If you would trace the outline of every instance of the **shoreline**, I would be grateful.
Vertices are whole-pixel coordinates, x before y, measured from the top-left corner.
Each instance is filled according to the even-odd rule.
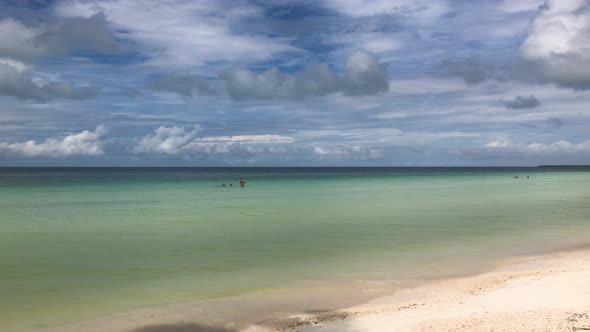
[[[261,295],[257,294],[244,301],[244,297],[225,299],[219,302],[207,302],[209,312],[226,309],[228,315],[211,316],[203,311],[203,303],[181,303],[165,307],[145,308],[86,321],[80,321],[60,326],[32,329],[39,332],[102,331],[133,332],[198,332],[202,331],[225,332],[243,331],[248,332],[292,331],[310,332],[367,331],[474,331],[481,324],[488,324],[485,330],[512,331],[520,326],[504,325],[508,322],[519,322],[524,330],[552,330],[575,331],[590,328],[590,248],[585,247],[556,252],[533,255],[508,257],[497,261],[490,269],[465,276],[450,276],[429,280],[420,280],[413,284],[380,293],[364,299],[342,301],[342,309],[332,310],[316,310],[312,299],[305,310],[289,309],[257,316],[251,306],[257,306]],[[273,291],[286,304],[292,302],[294,293],[282,289]],[[340,285],[331,289],[316,289],[318,297],[333,296]],[[234,311],[240,307],[249,310],[250,314]],[[262,304],[259,309],[262,313],[266,309]],[[291,314],[294,312],[308,312],[303,314]]]
[[[586,248],[548,254],[512,257],[501,260],[493,270],[464,277],[455,277],[428,282],[418,286],[400,290],[391,295],[381,297],[367,303],[341,310],[315,315],[295,315],[280,320],[266,322],[246,328],[247,332],[287,331],[314,332],[377,331],[492,331],[539,330],[544,331],[577,331],[590,330],[590,249]]]

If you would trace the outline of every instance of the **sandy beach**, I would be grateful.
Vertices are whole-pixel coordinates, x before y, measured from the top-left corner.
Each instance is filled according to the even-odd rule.
[[[547,255],[510,258],[498,263],[496,269],[476,275],[427,282],[415,287],[402,289],[390,295],[378,298],[367,303],[342,310],[293,315],[283,318],[275,318],[244,324],[247,320],[254,321],[252,316],[237,324],[228,320],[214,324],[204,323],[198,308],[185,305],[140,310],[130,313],[48,329],[41,328],[37,331],[66,332],[77,331],[166,332],[200,332],[204,331],[223,332],[241,331],[246,332],[295,331],[306,332],[381,331],[579,331],[590,330],[590,251],[586,249]]]
[[[590,330],[590,250],[585,250],[537,257],[515,258],[505,261],[492,271],[473,276],[437,281],[409,289],[401,290],[390,296],[377,299],[366,304],[339,311],[317,315],[299,315],[280,321],[249,327],[248,332],[276,330],[287,330],[307,332],[366,331],[577,331]]]

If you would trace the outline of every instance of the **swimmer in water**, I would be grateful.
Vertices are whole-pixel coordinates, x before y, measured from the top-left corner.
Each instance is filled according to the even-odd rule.
[[[243,187],[245,186],[245,181],[242,177],[240,180],[240,186]]]

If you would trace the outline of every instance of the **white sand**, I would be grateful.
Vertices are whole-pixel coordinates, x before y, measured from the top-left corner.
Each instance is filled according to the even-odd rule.
[[[333,313],[316,316],[295,316],[284,320],[248,328],[248,332],[288,329],[305,332],[382,331],[577,331],[590,330],[590,250],[555,255],[514,260],[493,271],[475,276],[440,281],[410,289],[400,291],[393,295],[375,300],[369,303]]]

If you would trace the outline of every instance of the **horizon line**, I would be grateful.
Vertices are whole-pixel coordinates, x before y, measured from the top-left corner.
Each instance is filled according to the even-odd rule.
[[[46,168],[44,169],[53,168],[104,168],[175,168],[179,169],[200,168],[250,168],[254,169],[259,168],[540,168],[563,167],[590,167],[590,165],[575,165],[562,164],[558,165],[535,165],[527,166],[503,165],[487,166],[483,165],[475,166],[462,166],[458,165],[434,166],[423,165],[419,166],[0,166],[0,169],[16,169],[20,168],[25,169]]]

